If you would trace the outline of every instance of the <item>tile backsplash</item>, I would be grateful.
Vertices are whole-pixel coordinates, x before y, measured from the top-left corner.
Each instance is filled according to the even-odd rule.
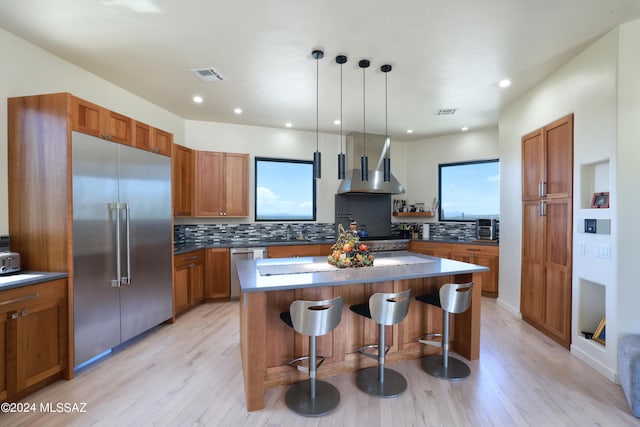
[[[295,239],[301,232],[306,240],[331,240],[336,238],[336,227],[334,223],[252,223],[250,224],[184,224],[174,226],[174,240],[176,244],[185,243],[226,242],[245,242],[271,240],[280,240]],[[417,230],[421,239],[423,226],[428,226],[430,239],[435,240],[452,240],[469,241],[476,238],[475,223],[392,223],[391,229],[393,238],[402,238],[404,230]],[[497,227],[497,236],[499,236],[499,221]]]

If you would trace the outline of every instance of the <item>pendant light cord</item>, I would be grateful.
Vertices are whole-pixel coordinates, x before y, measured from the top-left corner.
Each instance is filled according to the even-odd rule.
[[[343,151],[343,97],[343,65],[344,64],[340,63],[340,146],[341,150],[340,152],[342,155]]]
[[[318,153],[319,149],[319,94],[319,62],[320,56],[316,57],[316,150]]]

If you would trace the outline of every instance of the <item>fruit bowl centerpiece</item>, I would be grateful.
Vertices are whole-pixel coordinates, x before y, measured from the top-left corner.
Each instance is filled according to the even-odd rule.
[[[338,237],[336,242],[331,249],[331,253],[328,257],[328,263],[340,268],[358,267],[373,266],[374,258],[369,252],[366,244],[360,242],[358,235],[351,230],[345,231],[341,223],[338,227]]]

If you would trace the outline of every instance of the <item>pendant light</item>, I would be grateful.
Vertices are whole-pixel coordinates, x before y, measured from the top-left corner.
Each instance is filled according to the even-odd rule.
[[[347,62],[347,57],[343,55],[338,55],[335,59],[340,66],[340,152],[338,155],[338,179],[345,179],[345,162],[346,164],[345,155],[343,152],[343,104],[342,100],[343,92],[343,82],[342,65]]]
[[[368,158],[366,155],[366,121],[365,104],[366,106],[365,97],[365,71],[370,65],[370,61],[364,59],[359,62],[359,66],[363,71],[363,154],[361,158],[361,181],[365,182],[368,181]]]
[[[385,75],[385,156],[383,162],[383,172],[384,182],[390,182],[390,178],[391,174],[390,169],[390,162],[389,153],[391,140],[388,131],[388,111],[387,92],[388,94],[387,85],[387,75],[392,69],[391,65],[386,64],[381,66],[381,70]]]
[[[319,60],[323,58],[324,54],[322,50],[313,50],[312,53],[313,58],[316,60],[316,150],[313,157],[313,175],[315,179],[321,179],[321,154],[319,151],[319,86]]]

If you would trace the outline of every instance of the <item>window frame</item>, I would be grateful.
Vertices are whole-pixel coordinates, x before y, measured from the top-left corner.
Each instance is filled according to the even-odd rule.
[[[498,157],[494,159],[477,160],[449,163],[438,164],[438,198],[439,202],[438,209],[438,221],[465,223],[471,223],[476,221],[476,218],[472,219],[450,219],[444,218],[442,204],[442,172],[443,168],[450,167],[491,163],[497,163],[499,169],[500,161]],[[500,213],[499,210],[495,219],[499,220]],[[498,204],[500,195],[498,191]],[[492,215],[487,218],[494,218]]]
[[[256,156],[254,159],[254,220],[257,222],[287,222],[316,221],[317,217],[317,189],[316,180],[313,176],[313,160],[306,160],[282,158],[260,157]],[[258,216],[258,173],[258,164],[261,162],[283,163],[294,164],[306,164],[311,166],[310,173],[310,178],[312,182],[312,218],[279,218],[259,219]]]

